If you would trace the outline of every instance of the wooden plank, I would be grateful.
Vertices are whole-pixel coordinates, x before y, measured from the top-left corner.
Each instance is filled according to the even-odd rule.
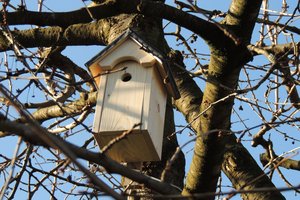
[[[102,77],[98,75],[104,72],[104,70],[96,63],[95,63],[90,66],[89,67],[90,72],[91,72],[92,77],[94,77],[94,80],[97,86],[98,87],[100,83],[101,78]]]
[[[104,75],[99,83],[99,87],[98,91],[96,107],[95,112],[93,126],[93,131],[94,133],[98,133],[100,130],[100,124],[102,117],[104,101],[104,99],[103,97],[105,96],[107,81],[107,75]]]
[[[149,161],[156,161],[161,160],[159,156],[156,152],[153,144],[149,135],[148,131],[144,130],[134,130],[134,132],[130,134],[127,138],[122,140],[116,144],[112,146],[112,148],[108,150],[107,155],[113,159],[119,162],[126,162]],[[102,132],[94,135],[99,145],[103,147],[111,140],[120,135],[123,132],[120,131],[116,132]]]
[[[145,119],[147,117],[147,129],[148,131],[155,148],[159,156],[160,157],[161,157],[163,137],[164,125],[165,115],[166,103],[167,93],[165,89],[162,84],[158,74],[157,69],[153,67],[151,73],[147,73],[146,83],[149,83],[150,85],[147,92],[145,92],[146,97],[145,100],[150,100],[147,102],[145,102],[145,109],[149,109],[143,112],[146,113]]]
[[[110,70],[115,66],[120,63],[126,61],[131,60],[135,61],[141,65],[145,67],[150,67],[154,65],[156,61],[156,59],[152,54],[148,53],[141,49],[141,46],[135,42],[130,38],[129,38],[121,44],[119,44],[117,48],[113,49],[113,51],[109,52],[105,55],[105,58],[101,58],[99,64],[104,70]]]
[[[121,130],[121,131],[130,129],[134,124],[142,122],[141,115],[143,103],[143,91],[146,73],[144,69],[135,62],[130,61],[119,64],[116,68],[127,67],[126,71],[122,71],[110,74],[109,73],[106,86],[106,90],[104,98],[104,104],[102,118],[99,131],[108,131]],[[122,81],[122,76],[126,73],[131,74],[131,80],[126,82]]]

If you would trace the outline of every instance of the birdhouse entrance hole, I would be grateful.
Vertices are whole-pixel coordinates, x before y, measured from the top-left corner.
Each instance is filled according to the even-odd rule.
[[[122,75],[121,79],[123,82],[127,82],[131,80],[132,76],[130,73],[126,73]]]

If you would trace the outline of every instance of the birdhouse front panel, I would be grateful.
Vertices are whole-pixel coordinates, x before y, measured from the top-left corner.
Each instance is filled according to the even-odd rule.
[[[145,86],[146,72],[148,71],[139,66],[136,62],[128,61],[129,62],[124,62],[116,66],[115,71],[123,66],[127,67],[125,71],[114,72],[108,75],[106,79],[106,85],[103,87],[99,87],[105,89],[105,94],[103,100],[102,116],[107,120],[102,120],[100,124],[100,131],[123,130],[127,130],[131,128],[135,124],[141,122],[142,118],[142,114],[144,93]]]
[[[99,90],[99,95],[96,110],[96,115],[94,123],[94,130],[96,139],[100,147],[102,148],[112,140],[133,127],[133,124],[142,123],[140,127],[136,127],[132,133],[127,136],[127,138],[122,140],[113,146],[107,153],[109,156],[118,161],[123,162],[152,161],[160,159],[162,147],[162,136],[164,124],[166,97],[166,93],[161,84],[155,67],[144,67],[135,61],[125,61],[118,64],[113,68],[113,72],[106,75],[101,78]],[[125,70],[118,71],[118,69],[122,69],[126,66]]]

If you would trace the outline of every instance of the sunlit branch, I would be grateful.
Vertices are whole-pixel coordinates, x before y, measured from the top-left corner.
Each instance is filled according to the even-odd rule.
[[[4,184],[1,189],[0,194],[0,199],[4,199],[3,198],[6,192],[8,186],[14,173],[15,166],[16,160],[17,162],[17,157],[20,147],[20,146],[22,142],[22,138],[20,137],[19,137],[14,154],[12,158],[11,165],[11,169],[9,174]]]
[[[276,164],[280,167],[286,168],[287,169],[300,170],[300,161],[291,159],[292,158],[285,158],[281,156],[273,155],[273,159],[272,162]],[[270,155],[268,153],[264,153],[260,155],[260,161],[261,161],[263,165],[265,165],[270,162]]]

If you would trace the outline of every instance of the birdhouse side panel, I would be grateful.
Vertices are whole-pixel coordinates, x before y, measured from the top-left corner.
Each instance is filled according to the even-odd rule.
[[[126,67],[128,68],[122,71],[116,72],[108,75],[107,80],[103,103],[102,114],[100,123],[100,127],[99,131],[122,131],[126,130],[131,129],[133,125],[141,122],[142,118],[142,114],[144,94],[144,88],[147,71],[137,63],[133,61],[129,61],[118,64],[115,69]]]
[[[148,131],[156,151],[159,156],[161,156],[164,128],[165,120],[165,113],[166,107],[167,93],[160,78],[156,68],[153,67],[150,73],[147,74],[146,82],[148,83],[146,89],[144,101],[144,106],[144,112],[143,116],[145,124],[145,127]]]
[[[101,78],[101,74],[105,71],[96,63],[95,63],[89,67],[89,69],[94,80],[97,86],[98,87],[100,83]]]

